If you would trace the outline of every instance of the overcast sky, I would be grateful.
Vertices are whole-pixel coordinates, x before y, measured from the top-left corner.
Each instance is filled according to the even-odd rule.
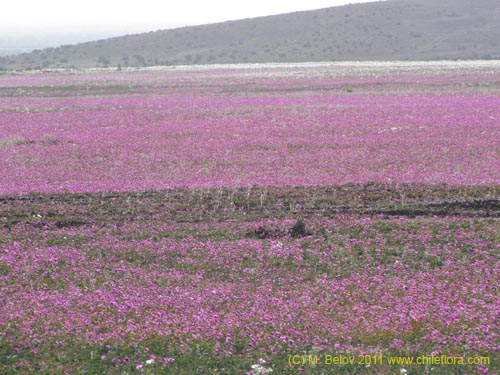
[[[0,9],[0,32],[43,31],[49,32],[56,31],[74,31],[99,32],[122,31],[137,32],[224,21],[327,7],[369,1],[365,0],[254,0],[247,1],[227,0],[137,0],[133,1],[127,0],[3,0]]]

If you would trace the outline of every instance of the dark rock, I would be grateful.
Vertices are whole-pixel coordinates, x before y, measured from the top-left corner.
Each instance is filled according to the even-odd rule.
[[[298,220],[294,225],[289,231],[290,235],[293,237],[303,237],[308,236],[312,234],[311,232],[306,230],[306,226],[304,222],[302,220]]]

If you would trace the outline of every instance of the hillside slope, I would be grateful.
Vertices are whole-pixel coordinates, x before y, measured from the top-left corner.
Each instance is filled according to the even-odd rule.
[[[0,69],[67,68],[203,64],[226,63],[332,61],[347,60],[424,60],[447,59],[500,59],[500,0],[389,0],[387,1],[358,4],[235,21],[152,32],[42,50],[14,56],[0,58]]]

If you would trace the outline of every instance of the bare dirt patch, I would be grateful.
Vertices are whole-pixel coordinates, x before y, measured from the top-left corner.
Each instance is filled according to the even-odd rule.
[[[500,217],[500,186],[461,186],[404,184],[398,185],[380,184],[348,185],[321,187],[314,186],[308,187],[271,188],[259,187],[232,189],[219,188],[199,190],[181,189],[158,191],[126,192],[107,192],[76,194],[49,194],[45,193],[14,196],[0,196],[0,226],[10,227],[18,223],[27,223],[38,226],[50,224],[60,227],[68,227],[92,224],[105,225],[110,222],[118,223],[133,220],[162,219],[179,222],[194,222],[236,220],[244,222],[267,217],[302,217],[317,216],[331,217],[340,213],[379,214],[391,216],[465,216]]]

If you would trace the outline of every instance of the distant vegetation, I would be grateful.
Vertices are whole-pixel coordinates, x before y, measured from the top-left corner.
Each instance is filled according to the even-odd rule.
[[[124,67],[233,63],[286,62],[357,60],[425,60],[448,59],[500,59],[500,29],[497,24],[500,17],[500,3],[496,0],[441,0],[389,0],[387,1],[352,5],[206,25],[151,32],[41,50],[9,57],[0,57],[0,69],[43,69],[47,68]]]

